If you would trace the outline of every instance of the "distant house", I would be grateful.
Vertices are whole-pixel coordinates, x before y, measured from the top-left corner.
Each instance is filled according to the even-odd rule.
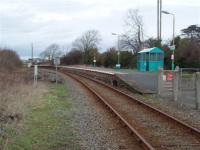
[[[155,47],[151,48],[150,48],[142,50],[139,53],[138,51],[137,64],[137,68],[139,71],[146,72],[146,71],[151,72],[158,71],[159,68],[163,68],[164,66],[164,51],[159,48]]]
[[[28,62],[34,64],[39,64],[44,62],[44,60],[40,58],[32,58],[34,59],[30,58],[29,57]]]

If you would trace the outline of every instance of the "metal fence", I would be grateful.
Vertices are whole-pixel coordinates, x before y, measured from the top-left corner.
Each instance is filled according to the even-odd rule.
[[[196,72],[200,72],[200,68],[180,68],[180,72],[179,83],[179,90],[182,91],[194,91],[195,89],[196,73]]]
[[[192,108],[199,108],[200,110],[200,76],[196,74],[198,73],[196,72],[200,72],[200,68],[180,68],[180,69],[173,72],[160,70],[162,71],[159,74],[160,78],[158,83],[160,83],[159,87],[160,91],[158,91],[158,94],[163,97],[163,96],[169,99],[174,99],[172,100],[176,101],[182,105],[184,105],[188,106]],[[171,79],[172,76],[172,81]]]

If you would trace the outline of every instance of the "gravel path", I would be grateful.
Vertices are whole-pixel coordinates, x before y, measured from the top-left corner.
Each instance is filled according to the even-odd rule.
[[[141,149],[138,145],[135,140],[126,129],[119,122],[103,105],[103,104],[94,99],[94,97],[83,88],[81,88],[81,85],[75,82],[71,79],[67,77],[65,77],[67,84],[66,84],[69,91],[69,94],[71,98],[71,100],[74,105],[74,115],[73,122],[75,130],[75,134],[78,136],[81,149],[88,150],[108,150],[135,149],[133,150]]]

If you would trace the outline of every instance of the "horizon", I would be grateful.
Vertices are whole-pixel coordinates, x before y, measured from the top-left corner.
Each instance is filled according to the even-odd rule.
[[[82,35],[86,30],[95,29],[99,31],[102,39],[100,46],[100,53],[111,47],[116,46],[116,37],[111,35],[112,32],[119,33],[124,33],[124,19],[129,8],[138,9],[143,18],[144,24],[144,38],[152,37],[156,38],[157,32],[157,20],[156,16],[157,12],[156,8],[157,1],[155,0],[147,2],[143,0],[128,0],[124,1],[122,0],[114,1],[98,0],[94,1],[90,0],[83,1],[79,0],[74,1],[70,0],[66,1],[62,0],[58,2],[54,0],[49,1],[45,0],[41,2],[38,0],[29,0],[25,2],[21,0],[2,0],[0,8],[0,47],[7,47],[16,51],[20,57],[31,57],[31,43],[34,43],[34,55],[37,56],[48,46],[53,43],[59,44],[65,51],[69,50],[70,45],[74,40]],[[185,1],[177,0],[163,0],[163,10],[175,13],[176,19],[176,35],[179,35],[181,29],[186,28],[190,25],[195,24],[199,25],[200,15],[200,1],[196,0],[189,0]],[[171,16],[163,14],[162,27],[162,36],[164,41],[172,38],[172,20]]]

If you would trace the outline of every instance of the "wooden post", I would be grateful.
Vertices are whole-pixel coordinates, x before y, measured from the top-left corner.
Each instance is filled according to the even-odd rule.
[[[196,75],[196,79],[195,77],[196,82],[195,83],[195,90],[196,104],[196,109],[200,110],[198,109],[200,109],[200,72],[197,72]]]

